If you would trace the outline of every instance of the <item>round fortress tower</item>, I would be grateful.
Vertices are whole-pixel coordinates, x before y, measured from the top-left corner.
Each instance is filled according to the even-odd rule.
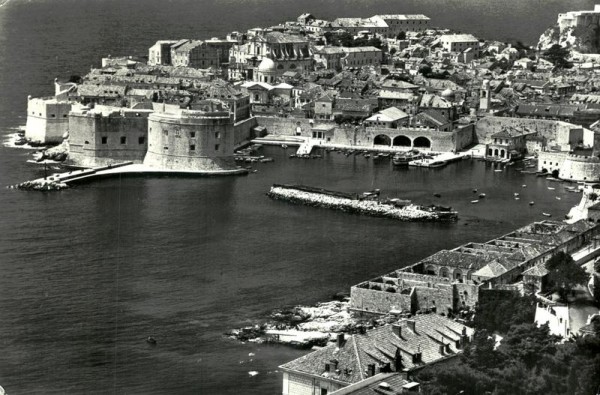
[[[160,169],[167,169],[175,171],[216,171],[236,169],[233,153],[234,149],[234,132],[233,119],[224,103],[214,100],[205,100],[194,105],[194,109],[181,109],[176,105],[170,105],[160,104],[155,107],[156,111],[149,116],[148,127],[148,150],[144,160],[144,164]]]

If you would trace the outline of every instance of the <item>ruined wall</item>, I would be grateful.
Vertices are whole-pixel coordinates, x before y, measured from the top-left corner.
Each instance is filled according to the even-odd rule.
[[[68,163],[73,166],[84,167],[94,167],[123,162],[131,161],[135,163],[141,163],[147,150],[147,132],[149,111],[128,111],[116,109],[114,111],[106,110],[106,112],[72,112],[69,117],[69,156]]]
[[[479,288],[476,284],[458,283],[453,283],[454,310],[464,307],[474,308],[477,304],[479,300]]]
[[[350,308],[365,311],[385,314],[392,310],[398,310],[411,311],[411,298],[410,294],[394,292],[396,293],[387,292],[383,290],[379,290],[364,288],[360,286],[353,286],[351,289],[351,293]],[[391,287],[384,284],[373,283],[369,283],[370,286],[379,286],[385,289]]]
[[[561,121],[539,119],[486,116],[478,121],[476,125],[476,138],[478,143],[483,143],[487,142],[490,135],[500,131],[502,127],[510,127],[527,128],[532,131],[536,131],[539,135],[545,137],[550,145],[555,145],[567,146],[571,143],[577,143],[580,138],[583,140],[583,144],[587,146],[592,146],[594,139],[593,132],[580,126]]]
[[[453,295],[453,289],[451,285],[441,284],[431,287],[426,287],[418,286],[414,288],[413,313],[419,310],[423,312],[435,309],[436,313],[441,314],[447,314],[453,307],[454,296]]]
[[[53,98],[28,98],[27,119],[25,133],[25,138],[35,142],[48,143],[59,143],[63,141],[63,136],[69,129],[69,123],[68,114],[71,109],[71,103],[58,101]]]

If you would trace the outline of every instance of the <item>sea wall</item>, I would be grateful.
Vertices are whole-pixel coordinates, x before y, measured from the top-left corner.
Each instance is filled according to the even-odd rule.
[[[234,125],[234,146],[239,146],[239,145],[249,141],[256,137],[253,131],[254,127],[258,125],[256,118],[252,117],[239,122]]]
[[[72,106],[70,102],[57,101],[55,98],[34,98],[28,97],[27,118],[25,133],[25,138],[32,141],[47,144],[57,144],[63,141],[63,136],[69,131],[69,119],[68,115]]]
[[[546,171],[550,173],[554,171],[558,171],[558,178],[571,181],[600,181],[600,159],[596,157],[573,155],[566,152],[540,152],[538,155],[538,171]]]
[[[268,134],[283,135],[295,136],[312,137],[312,125],[308,118],[283,118],[275,117],[255,116],[258,125],[265,127]]]

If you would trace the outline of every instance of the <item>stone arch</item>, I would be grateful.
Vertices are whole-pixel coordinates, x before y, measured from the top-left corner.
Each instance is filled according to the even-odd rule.
[[[435,267],[431,265],[427,265],[425,269],[425,274],[434,275],[436,275]]]
[[[298,67],[294,64],[292,64],[288,67],[293,70],[297,68]]]
[[[505,150],[503,149],[501,149],[500,152],[500,157],[503,158],[504,158],[505,154]]]
[[[499,152],[498,153],[498,149],[495,149],[494,152],[494,156],[498,156]]]
[[[431,140],[426,137],[421,136],[414,139],[413,144],[414,147],[423,148],[431,148]]]
[[[493,152],[492,148],[489,148],[488,151],[488,156],[493,156]]]
[[[410,138],[406,136],[402,135],[398,135],[400,136],[396,136],[393,140],[393,146],[411,147],[412,146],[412,142]]]
[[[374,141],[374,145],[383,145],[390,146],[391,144],[391,138],[388,136],[384,134],[380,134],[380,135],[375,136]]]
[[[457,269],[455,269],[453,273],[453,278],[456,280],[461,280],[461,282],[463,278],[463,274],[461,270]]]
[[[440,277],[449,278],[450,276],[450,274],[448,268],[444,267],[442,267],[441,269],[440,267],[439,275]]]

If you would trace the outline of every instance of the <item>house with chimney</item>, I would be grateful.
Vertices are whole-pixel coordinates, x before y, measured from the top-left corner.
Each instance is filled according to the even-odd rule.
[[[279,367],[283,372],[283,395],[315,394],[326,395],[364,381],[367,385],[393,372],[404,380],[409,380],[414,373],[426,366],[453,358],[460,354],[473,335],[473,329],[445,317],[434,314],[423,314],[391,324],[349,336],[338,334],[335,342]]]

